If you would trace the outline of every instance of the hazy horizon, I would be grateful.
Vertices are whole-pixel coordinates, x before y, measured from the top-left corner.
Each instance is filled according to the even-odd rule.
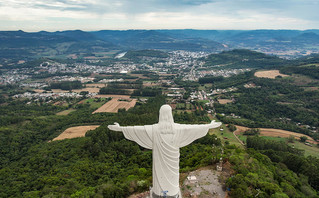
[[[116,0],[83,0],[79,1],[75,0],[31,0],[27,2],[21,2],[14,0],[0,0],[0,31],[10,31],[21,30],[29,32],[74,30],[78,29],[86,31],[144,29],[152,30],[161,29],[188,29],[211,30],[230,30],[283,29],[303,30],[312,29],[319,29],[319,12],[319,2],[315,0],[283,0],[279,2],[274,0],[263,0],[259,1],[247,0],[199,0],[195,1],[185,0],[151,0],[153,1],[141,0],[132,1],[124,0],[120,1]]]
[[[1,31],[13,31],[11,32],[17,31],[21,31],[29,33],[44,32],[54,32],[73,31],[80,31],[89,32],[108,31],[134,31],[143,30],[147,31],[168,30],[168,31],[173,30],[189,30],[208,31],[264,31],[262,30],[269,31],[305,31],[318,30],[319,32],[319,28],[317,29],[198,29],[187,28],[183,29],[102,29],[92,30],[74,29],[56,30],[47,30],[29,31],[21,29],[13,30],[0,30]]]

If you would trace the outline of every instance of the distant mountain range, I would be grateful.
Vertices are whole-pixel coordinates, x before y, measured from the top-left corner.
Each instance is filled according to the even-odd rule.
[[[66,56],[72,54],[91,54],[97,52],[106,52],[112,50],[126,51],[131,50],[156,49],[169,51],[177,50],[217,52],[239,48],[244,48],[274,54],[279,54],[286,51],[290,51],[294,50],[302,55],[308,53],[315,52],[319,52],[319,30],[307,30],[303,31],[297,30],[200,30],[185,29],[181,30],[106,30],[87,32],[79,30],[50,32],[43,31],[30,33],[22,31],[0,31],[0,59],[12,59],[33,58],[45,56],[49,57]]]

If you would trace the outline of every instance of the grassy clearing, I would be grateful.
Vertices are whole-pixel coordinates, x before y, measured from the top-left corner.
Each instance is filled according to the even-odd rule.
[[[200,102],[209,103],[209,100],[199,100]]]
[[[293,146],[295,148],[297,148],[305,151],[305,155],[307,156],[311,155],[317,157],[319,157],[319,149],[316,145],[312,145],[312,147],[304,144],[305,143],[300,142],[296,140],[295,141],[294,143],[288,143],[287,140],[287,138],[281,137],[276,137],[260,136],[262,138],[270,140],[280,141],[287,142],[288,145]],[[242,135],[238,135],[239,139],[245,142],[246,142],[247,136]]]
[[[231,133],[225,125],[223,125],[220,127],[215,129],[211,129],[210,132],[210,134],[214,134],[219,138],[220,138],[223,143],[225,144],[226,140],[227,141],[231,144],[235,144],[237,146],[243,147],[242,146],[235,137],[232,132]],[[223,129],[223,131],[222,131],[219,129]]]
[[[72,112],[76,111],[76,110],[71,108],[71,109],[66,110],[56,113],[56,115],[67,115]]]
[[[176,105],[176,109],[183,110],[194,110],[197,108],[193,107],[195,106],[189,103],[185,104],[187,103],[177,103]]]
[[[319,149],[316,145],[312,145],[312,147],[308,146],[303,143],[296,141],[294,142],[296,143],[289,143],[289,145],[291,145],[292,147],[292,145],[296,148],[303,150],[305,150],[305,154],[306,156],[313,155],[311,156],[319,157]]]
[[[313,83],[311,84],[318,82],[318,80],[304,75],[298,74],[294,74],[290,77],[288,78],[290,78],[294,81],[293,85],[294,84],[298,86],[308,86],[306,85]]]
[[[279,141],[286,141],[286,138],[279,137],[275,137],[263,136],[259,136],[265,139]],[[246,143],[246,140],[248,136],[242,135],[237,135],[240,140]]]
[[[84,99],[83,104],[89,104],[90,106],[90,108],[92,108],[96,109],[102,106],[103,105],[108,101],[110,101],[106,98],[90,98],[85,100]]]

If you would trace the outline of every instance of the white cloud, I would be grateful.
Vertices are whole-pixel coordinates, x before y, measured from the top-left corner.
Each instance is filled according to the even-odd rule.
[[[26,1],[16,0],[0,0],[0,30],[15,29],[36,30],[73,29],[93,30],[102,29],[177,29],[185,28],[208,29],[296,29],[319,28],[319,4],[317,0],[284,0],[280,1],[270,0],[194,0],[92,0],[30,0]]]

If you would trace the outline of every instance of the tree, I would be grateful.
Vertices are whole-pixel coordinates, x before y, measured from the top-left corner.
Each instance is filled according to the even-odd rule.
[[[230,124],[229,123],[228,128],[231,132],[233,132],[238,129],[236,127],[234,124]]]
[[[246,135],[259,135],[260,133],[260,129],[256,128],[252,128],[254,129],[249,129],[244,132],[243,134]]]
[[[301,136],[300,139],[301,142],[306,142],[308,138],[305,136]]]
[[[287,139],[289,143],[294,143],[295,137],[292,135],[290,135]]]

